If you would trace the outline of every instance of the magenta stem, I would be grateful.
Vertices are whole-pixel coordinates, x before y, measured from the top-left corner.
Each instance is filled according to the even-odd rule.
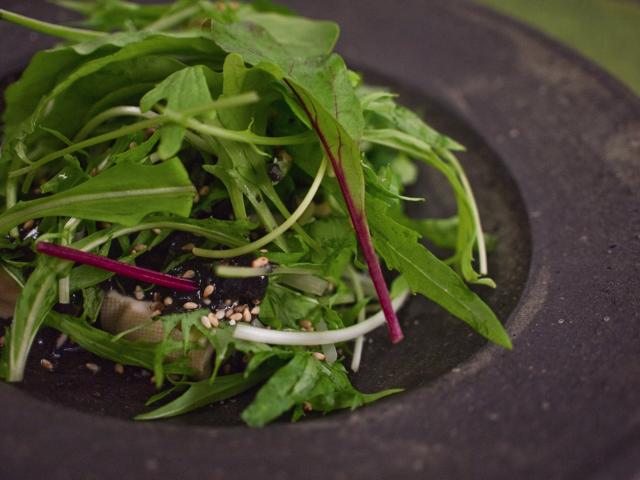
[[[389,336],[393,344],[400,342],[404,336],[397,317],[393,308],[389,292],[381,270],[379,262],[372,243],[364,209],[360,210],[355,205],[346,180],[342,165],[333,153],[326,137],[320,127],[317,120],[311,113],[301,96],[287,79],[284,80],[293,92],[306,114],[322,145],[323,149],[331,162],[348,209],[350,217],[364,255],[373,284],[380,302],[381,307],[385,315]]]
[[[68,247],[45,242],[38,242],[35,249],[40,253],[50,256],[72,261],[77,263],[89,265],[101,269],[109,271],[122,276],[149,283],[170,288],[177,291],[191,292],[198,290],[197,284],[190,280],[143,268],[128,264],[102,256]]]

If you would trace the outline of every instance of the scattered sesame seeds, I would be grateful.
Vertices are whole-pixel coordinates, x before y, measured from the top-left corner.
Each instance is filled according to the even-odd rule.
[[[311,321],[307,319],[303,319],[298,322],[300,326],[303,330],[309,331],[313,329],[313,325]]]
[[[251,264],[252,268],[261,268],[266,266],[269,265],[269,259],[266,257],[262,256],[257,258],[253,260]]]
[[[198,304],[194,302],[187,302],[183,304],[183,308],[187,310],[194,310],[198,308]]]
[[[100,367],[96,364],[91,362],[89,362],[85,364],[85,367],[94,374],[96,374],[100,371]]]
[[[124,367],[122,364],[118,363],[117,362],[114,366],[114,370],[117,374],[122,375],[124,372]]]
[[[22,227],[23,229],[28,230],[32,228],[34,226],[35,222],[33,219],[30,219],[23,223]]]
[[[259,306],[255,306],[251,309],[250,313],[253,315],[259,315],[260,311],[260,307]]]
[[[247,308],[245,308],[242,313],[242,319],[246,322],[250,322],[252,318],[250,310]]]
[[[207,316],[202,316],[200,319],[201,323],[205,328],[210,329],[212,328],[212,325],[209,317]]]
[[[163,302],[165,306],[169,306],[173,304],[173,298],[169,296],[168,296],[164,298]]]
[[[220,309],[215,312],[215,317],[219,320],[225,318],[226,313],[224,309]]]
[[[324,361],[326,358],[326,357],[323,353],[319,352],[313,352],[313,354],[311,355],[315,356],[313,357],[320,361]]]
[[[203,291],[203,297],[206,298],[213,294],[215,290],[215,286],[212,284],[208,284]]]
[[[241,313],[234,313],[229,317],[230,321],[235,321],[233,322],[239,321],[243,319],[243,314]]]
[[[187,270],[182,274],[182,278],[188,279],[192,279],[194,278],[196,274],[194,270]]]
[[[52,362],[47,359],[43,358],[40,361],[40,363],[41,367],[50,372],[54,370],[54,366]]]

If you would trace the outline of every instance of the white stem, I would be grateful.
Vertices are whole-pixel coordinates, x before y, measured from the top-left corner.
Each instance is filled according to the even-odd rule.
[[[385,319],[384,312],[380,311],[363,322],[342,329],[317,332],[284,331],[272,330],[250,326],[246,324],[239,324],[235,329],[233,337],[238,339],[275,345],[294,345],[309,346],[335,344],[349,341],[357,338],[370,332],[386,323]],[[409,290],[402,294],[392,301],[393,308],[397,311],[402,306],[409,296]]]
[[[361,361],[365,337],[360,335],[355,342],[351,365],[351,370],[354,372],[358,372]],[[349,268],[349,274],[351,278],[352,287],[355,295],[356,301],[359,302],[364,298],[363,290],[357,273],[353,268]],[[361,323],[365,321],[365,311],[364,306],[358,313],[358,323]]]

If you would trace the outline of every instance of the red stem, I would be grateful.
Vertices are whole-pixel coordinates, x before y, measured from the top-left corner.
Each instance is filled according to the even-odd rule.
[[[177,291],[181,291],[190,292],[198,290],[197,284],[190,280],[143,268],[131,265],[102,256],[68,247],[45,242],[38,242],[35,249],[40,253],[51,256],[79,263],[88,265],[115,273],[122,276],[138,280],[142,282],[150,283],[170,288]]]
[[[393,308],[389,292],[381,270],[378,258],[373,247],[364,209],[360,211],[355,205],[346,180],[342,165],[333,153],[327,140],[316,119],[311,113],[301,96],[289,81],[284,80],[297,98],[318,136],[324,150],[331,162],[348,209],[353,226],[355,230],[367,264],[369,272],[386,319],[390,339],[394,344],[400,342],[404,336],[397,317]]]

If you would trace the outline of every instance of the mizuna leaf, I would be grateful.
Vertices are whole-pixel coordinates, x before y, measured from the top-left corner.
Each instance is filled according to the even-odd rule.
[[[125,225],[134,225],[148,214],[154,212],[171,213],[187,217],[190,212],[195,191],[181,162],[177,158],[155,166],[123,164],[117,165],[73,188],[51,196],[25,202],[20,202],[0,216],[0,232],[7,232],[13,227],[30,219],[52,216],[63,216],[118,223]]]
[[[397,343],[404,337],[395,314],[376,254],[371,241],[365,210],[364,177],[361,163],[362,159],[358,143],[364,123],[362,111],[343,60],[336,54],[325,57],[300,59],[274,38],[267,29],[252,22],[238,22],[230,25],[215,24],[213,31],[214,39],[222,48],[231,53],[240,53],[249,63],[257,64],[269,71],[287,85],[310,127],[315,131],[325,155],[331,162],[361,247],[381,305],[387,319],[387,324],[392,342]]]
[[[493,312],[464,282],[452,269],[441,261],[418,242],[419,236],[416,232],[394,221],[389,214],[386,204],[370,197],[367,207],[370,213],[374,244],[390,268],[399,271],[407,282],[412,291],[423,295],[441,306],[491,341],[508,349],[513,347],[506,331]]]

